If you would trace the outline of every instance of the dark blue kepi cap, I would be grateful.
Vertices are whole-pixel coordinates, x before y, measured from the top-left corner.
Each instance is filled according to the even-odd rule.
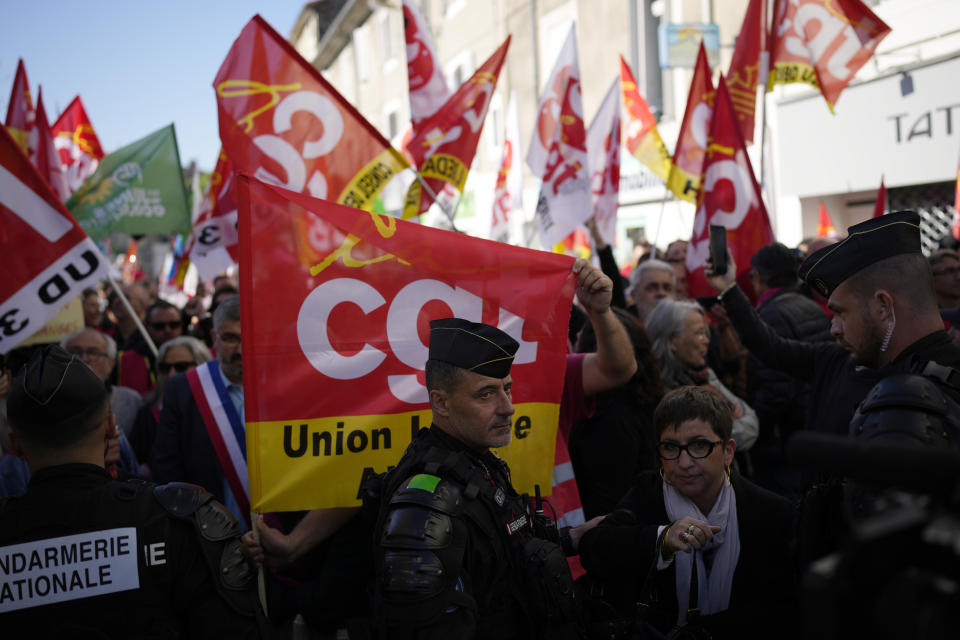
[[[800,267],[799,275],[817,292],[828,298],[840,284],[863,269],[884,259],[907,253],[921,253],[920,228],[920,217],[915,211],[899,211],[874,218],[848,228],[848,237],[840,242],[823,248],[810,255]]]
[[[429,359],[441,361],[489,377],[504,378],[509,375],[515,354],[519,347],[519,343],[500,329],[486,324],[472,322],[457,318],[447,318],[431,321]]]
[[[8,419],[15,428],[56,431],[59,427],[92,411],[102,409],[106,403],[107,395],[105,385],[95,373],[80,360],[56,345],[38,349],[14,379],[7,402]]]

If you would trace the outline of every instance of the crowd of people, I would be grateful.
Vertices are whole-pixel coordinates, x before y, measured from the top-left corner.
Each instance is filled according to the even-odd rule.
[[[857,521],[849,515],[882,511],[884,501],[848,491],[847,478],[794,465],[787,456],[790,438],[804,431],[901,447],[960,449],[960,258],[954,247],[922,254],[918,214],[900,211],[850,227],[847,236],[806,251],[774,243],[757,251],[741,279],[731,255],[722,274],[707,260],[704,273],[717,295],[689,299],[685,241],[645,253],[624,271],[602,240],[595,238],[598,265],[576,261],[577,302],[572,311],[558,435],[567,445],[584,518],[557,528],[540,502],[516,493],[506,464],[490,451],[512,440],[511,365],[519,344],[498,328],[454,318],[432,322],[425,380],[433,418],[390,472],[364,484],[364,507],[250,516],[248,498],[209,427],[211,413],[244,441],[240,297],[235,280],[218,277],[208,303],[199,295],[179,309],[139,282],[124,286],[124,298],[89,289],[82,294],[85,328],[54,345],[24,347],[8,354],[0,379],[3,400],[0,515],[0,629],[28,625],[32,637],[68,637],[97,628],[107,637],[290,636],[292,620],[306,623],[316,638],[591,637],[647,638],[685,631],[692,637],[815,637],[818,623],[805,608],[801,579],[812,563],[842,549]],[[27,575],[15,582],[17,554],[38,554],[39,569],[72,566],[61,553],[74,538],[121,549],[124,527],[135,527],[131,565],[117,551],[105,552],[98,585],[87,575],[76,596],[53,597],[54,586]],[[101,612],[121,608],[142,613],[123,628]]]

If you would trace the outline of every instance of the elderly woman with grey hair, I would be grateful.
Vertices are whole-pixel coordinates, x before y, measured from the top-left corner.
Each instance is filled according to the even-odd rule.
[[[138,458],[148,465],[162,405],[163,392],[167,382],[172,375],[183,373],[212,359],[211,351],[199,340],[188,335],[167,340],[159,349],[156,375],[157,387],[149,393],[136,417],[129,438]]]
[[[737,442],[737,451],[748,451],[756,441],[759,433],[759,423],[756,413],[747,403],[725,387],[711,368],[707,366],[706,358],[710,340],[710,333],[704,310],[696,302],[665,299],[661,301],[646,319],[646,328],[652,342],[652,349],[660,363],[662,380],[667,389],[688,385],[704,386],[724,397],[730,406],[733,418],[732,438]]]

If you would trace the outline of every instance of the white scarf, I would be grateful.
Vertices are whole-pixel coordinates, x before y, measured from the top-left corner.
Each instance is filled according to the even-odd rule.
[[[711,512],[705,516],[695,504],[667,483],[663,483],[664,504],[669,520],[674,522],[685,517],[706,521],[712,526],[721,527],[721,531],[696,554],[698,585],[698,609],[705,615],[728,609],[733,578],[740,552],[739,529],[736,508],[736,496],[729,479],[726,478]],[[684,624],[686,620],[692,574],[693,553],[678,552],[674,558],[678,609],[678,624]],[[703,559],[703,551],[714,550],[713,562],[708,576]]]

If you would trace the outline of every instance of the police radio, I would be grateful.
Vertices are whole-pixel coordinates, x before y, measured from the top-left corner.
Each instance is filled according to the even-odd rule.
[[[560,537],[556,522],[556,514],[551,504],[550,507],[553,514],[552,519],[545,514],[544,509],[544,500],[541,495],[540,490],[540,484],[535,484],[534,513],[532,520],[534,530],[537,537],[546,539],[556,543],[560,543]]]

